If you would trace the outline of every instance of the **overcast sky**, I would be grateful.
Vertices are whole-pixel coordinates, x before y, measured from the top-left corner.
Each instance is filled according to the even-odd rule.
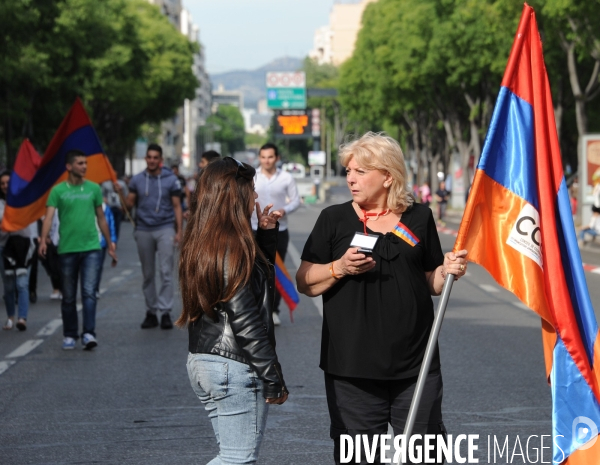
[[[318,27],[327,25],[329,21],[329,13],[335,0],[183,0],[183,4],[191,12],[194,22],[200,27],[200,39],[206,49],[206,64],[209,74],[239,69],[255,69],[277,58],[287,56],[304,58],[312,48],[314,32]]]

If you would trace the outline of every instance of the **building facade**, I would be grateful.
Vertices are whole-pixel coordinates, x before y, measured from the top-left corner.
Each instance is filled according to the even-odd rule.
[[[147,0],[152,4],[156,5],[175,27],[189,40],[198,44],[198,50],[193,59],[192,69],[199,83],[194,100],[186,99],[173,117],[161,124],[161,133],[159,142],[163,148],[163,156],[168,164],[180,162],[182,171],[190,173],[194,170],[203,150],[198,143],[198,128],[205,124],[206,118],[210,115],[211,103],[211,87],[208,75],[205,68],[205,50],[199,39],[199,27],[194,23],[189,11],[185,9],[180,0]]]
[[[350,3],[346,2],[343,3],[338,1],[334,4],[330,13],[329,25],[321,27],[315,31],[314,40],[314,48],[309,52],[309,56],[314,59],[320,64],[328,63],[338,66],[348,59],[353,53],[357,36],[362,24],[362,16],[367,5],[377,0],[358,0]]]
[[[216,113],[219,105],[231,105],[237,107],[241,112],[244,108],[244,102],[243,93],[238,90],[226,90],[223,85],[224,84],[219,84],[216,90],[212,90],[212,112]]]

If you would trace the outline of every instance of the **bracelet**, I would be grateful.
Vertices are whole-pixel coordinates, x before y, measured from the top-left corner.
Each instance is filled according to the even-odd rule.
[[[335,262],[331,262],[329,268],[330,273],[333,278],[337,280],[341,279],[337,276],[336,275],[333,269],[333,263]]]

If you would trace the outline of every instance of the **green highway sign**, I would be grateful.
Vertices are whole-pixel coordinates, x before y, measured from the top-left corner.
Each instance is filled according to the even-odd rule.
[[[307,100],[306,95],[306,88],[285,88],[281,87],[279,88],[267,88],[267,102],[268,108],[275,109],[305,109]]]
[[[306,81],[306,77],[304,72],[267,72],[266,76],[267,104],[268,108],[276,110],[292,110],[305,109],[307,104]]]

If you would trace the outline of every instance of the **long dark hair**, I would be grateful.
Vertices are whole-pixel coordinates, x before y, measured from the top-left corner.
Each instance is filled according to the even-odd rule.
[[[179,280],[183,304],[183,312],[175,324],[185,326],[205,314],[215,319],[214,307],[220,302],[225,302],[233,298],[238,289],[243,286],[250,280],[254,264],[257,258],[266,262],[266,259],[256,244],[250,222],[250,203],[254,198],[253,178],[255,173],[254,169],[231,158],[226,158],[211,163],[203,170],[194,193],[196,207],[191,213],[182,241],[179,264]],[[225,273],[227,277],[227,285],[225,285]]]

